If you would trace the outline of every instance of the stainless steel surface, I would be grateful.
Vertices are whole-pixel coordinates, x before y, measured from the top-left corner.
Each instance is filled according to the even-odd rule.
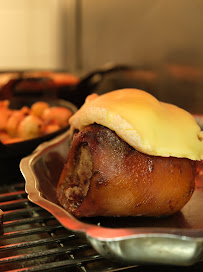
[[[202,201],[203,191],[203,180],[202,176],[198,176],[196,190],[192,198],[186,206],[178,213],[173,216],[165,218],[144,219],[140,217],[136,218],[97,218],[78,220],[62,208],[58,203],[56,196],[56,187],[61,170],[66,159],[70,145],[70,133],[69,131],[53,140],[40,145],[35,152],[21,161],[20,166],[21,171],[26,181],[26,191],[30,200],[48,211],[66,228],[83,237],[86,237],[98,253],[109,259],[130,264],[161,264],[185,266],[193,264],[203,260],[203,217],[202,213],[203,205]]]

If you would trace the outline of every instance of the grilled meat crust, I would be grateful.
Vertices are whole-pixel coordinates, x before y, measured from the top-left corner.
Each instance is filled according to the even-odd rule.
[[[78,217],[105,216],[136,216],[140,215],[149,216],[163,216],[172,214],[180,210],[190,199],[194,190],[195,182],[195,162],[185,158],[164,157],[147,155],[136,150],[126,143],[111,130],[100,125],[95,124],[87,127],[74,135],[68,158],[61,175],[57,189],[57,194],[60,204],[68,211]]]

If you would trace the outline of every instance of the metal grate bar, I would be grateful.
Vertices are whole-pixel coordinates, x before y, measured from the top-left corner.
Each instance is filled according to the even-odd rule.
[[[36,240],[34,241],[24,242],[13,244],[6,245],[4,246],[0,246],[0,252],[25,248],[35,247],[48,244],[55,243],[60,243],[66,241],[64,240],[69,240],[75,238],[75,235],[73,234],[62,235],[55,237],[51,237],[43,239]]]
[[[4,228],[18,226],[28,224],[38,223],[42,223],[52,219],[53,219],[55,218],[51,215],[46,215],[48,216],[38,217],[34,217],[23,219],[18,220],[8,221],[4,223]]]
[[[19,237],[30,235],[42,233],[47,233],[52,232],[58,229],[62,229],[63,227],[62,225],[58,224],[59,225],[49,226],[44,226],[37,228],[23,230],[17,231],[6,233],[4,233],[4,236],[0,238],[2,239],[7,239]]]
[[[3,202],[0,204],[0,209],[5,210],[17,208],[19,207],[19,204],[23,204],[29,201],[28,200],[26,197],[26,199],[22,199],[14,200]]]
[[[30,207],[22,208],[14,210],[4,211],[4,219],[7,220],[11,218],[17,218],[15,217],[20,216],[28,214],[32,214],[34,212],[36,213],[41,211],[41,208],[37,206],[35,207]],[[43,212],[47,213],[46,211]]]
[[[17,191],[6,193],[1,193],[0,196],[0,202],[3,202],[4,200],[8,201],[9,200],[14,198],[12,197],[18,197],[19,195],[23,196],[21,195],[25,196],[26,194],[27,193],[23,190],[19,191],[15,192]]]
[[[57,271],[55,270],[61,268],[61,269],[75,266],[79,264],[80,266],[83,264],[101,259],[103,259],[104,258],[97,254],[83,258],[74,259],[59,261],[55,262],[51,262],[47,264],[37,265],[38,266],[29,267],[19,270],[10,270],[13,272],[21,271],[26,272],[32,272],[51,271]],[[84,269],[83,271],[85,271]],[[9,272],[8,270],[7,272]]]
[[[0,259],[0,264],[15,262],[20,261],[27,261],[31,259],[33,259],[45,257],[56,255],[63,253],[65,253],[69,252],[73,250],[76,250],[89,247],[86,243],[78,246],[65,247],[61,247],[53,249],[49,249],[45,251],[40,251],[38,252],[21,255],[16,256],[12,256]]]

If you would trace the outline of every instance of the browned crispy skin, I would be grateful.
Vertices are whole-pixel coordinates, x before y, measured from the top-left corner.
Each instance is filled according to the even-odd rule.
[[[72,145],[68,156],[68,160],[61,175],[57,190],[58,199],[62,206],[71,213],[78,217],[103,216],[135,216],[139,215],[152,216],[160,216],[173,214],[181,209],[189,200],[194,190],[195,163],[188,159],[182,158],[150,156],[137,151],[117,136],[114,132],[107,128],[95,124],[87,127],[78,133],[74,135]]]

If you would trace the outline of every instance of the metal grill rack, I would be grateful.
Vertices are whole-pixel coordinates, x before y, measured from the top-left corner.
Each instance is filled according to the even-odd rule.
[[[134,266],[127,266],[112,262],[105,259],[97,253],[86,241],[75,235],[70,231],[64,228],[50,213],[30,202],[24,190],[24,182],[10,185],[2,185],[0,188],[0,207],[4,212],[4,234],[0,236],[0,271],[19,271],[63,271],[97,272],[106,271],[110,272],[121,271],[135,271],[139,272],[156,271],[163,271],[163,267],[157,266],[149,267],[133,265]],[[202,271],[202,264],[198,264],[192,267],[179,267],[177,271]],[[174,267],[164,267],[164,271],[174,271]]]

